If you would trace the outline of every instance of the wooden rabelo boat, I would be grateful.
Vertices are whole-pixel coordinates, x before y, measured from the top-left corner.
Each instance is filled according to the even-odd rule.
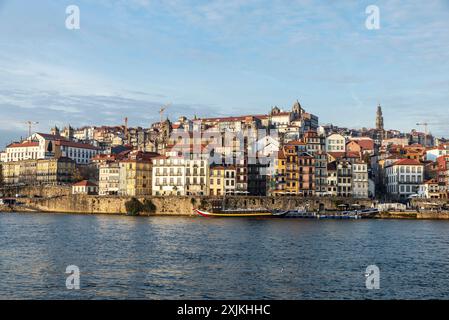
[[[204,217],[281,217],[286,215],[289,211],[280,211],[272,210],[274,211],[264,210],[260,210],[242,209],[230,210],[208,211],[197,209],[193,209],[197,214]]]

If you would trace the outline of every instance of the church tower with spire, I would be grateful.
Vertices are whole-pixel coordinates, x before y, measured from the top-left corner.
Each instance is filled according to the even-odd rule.
[[[376,129],[378,133],[380,140],[383,140],[385,131],[384,130],[384,122],[381,105],[379,103],[377,107],[376,118]]]

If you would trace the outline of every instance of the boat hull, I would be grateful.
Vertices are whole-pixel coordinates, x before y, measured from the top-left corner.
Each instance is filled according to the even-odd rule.
[[[267,211],[265,212],[243,212],[245,211],[237,212],[239,211],[233,212],[209,212],[197,209],[193,210],[199,215],[205,217],[279,217],[284,216],[287,212],[288,211],[283,212],[275,213]]]

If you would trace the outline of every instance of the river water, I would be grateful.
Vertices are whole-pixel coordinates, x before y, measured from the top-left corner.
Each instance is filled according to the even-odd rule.
[[[24,214],[7,213],[0,216],[0,298],[5,299],[412,299],[449,299],[449,221],[389,220],[323,221],[291,219],[221,219],[194,217],[136,217],[96,215]],[[80,290],[66,289],[66,268],[71,264],[80,269]],[[380,289],[367,289],[365,271],[368,265],[376,265],[380,270]]]

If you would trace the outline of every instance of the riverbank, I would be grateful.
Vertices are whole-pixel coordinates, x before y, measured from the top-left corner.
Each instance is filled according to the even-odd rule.
[[[328,210],[338,210],[343,206],[361,208],[368,208],[372,206],[372,201],[368,199],[334,198],[314,198],[292,197],[268,197],[234,196],[224,198],[208,197],[182,196],[173,196],[169,197],[156,197],[136,198],[142,203],[146,200],[152,203],[154,207],[151,215],[180,215],[187,216],[194,215],[193,209],[200,207],[208,210],[217,205],[217,203],[229,209],[237,209],[242,208],[253,209],[268,208],[274,210],[295,210],[299,208],[303,208],[309,211]],[[108,196],[72,195],[54,195],[56,196],[42,198],[36,197],[20,198],[21,206],[16,206],[18,211],[21,207],[37,211],[46,212],[82,213],[95,214],[127,214],[126,203],[131,199],[130,197]]]
[[[195,216],[193,209],[200,207],[208,211],[218,204],[230,209],[236,209],[245,208],[250,209],[293,210],[299,209],[316,212],[321,211],[328,211],[333,212],[345,209],[361,209],[375,207],[376,201],[368,199],[362,199],[338,197],[311,197],[289,196],[276,197],[236,196],[228,196],[224,199],[218,197],[202,196],[173,196],[167,197],[156,196],[152,197],[139,197],[138,200],[142,203],[146,200],[151,202],[154,210],[149,214],[144,213],[140,215],[169,216]],[[16,200],[21,204],[10,207],[5,205],[0,206],[0,211],[7,212],[13,211],[22,212],[76,213],[81,214],[100,214],[123,215],[127,214],[126,204],[132,197],[87,195],[72,195],[69,188],[58,186],[47,186],[43,188],[26,187],[14,191],[8,196],[12,197],[17,193],[23,196]],[[375,218],[382,219],[449,219],[449,213],[435,211],[435,204],[442,206],[448,203],[446,199],[432,199],[432,204],[426,199],[413,199],[411,203],[413,207],[421,209],[418,211],[405,211],[401,212],[395,211],[379,213]]]
[[[58,210],[55,208],[44,207],[40,205],[21,204],[23,205],[9,206],[0,206],[0,213],[10,213],[14,212],[21,213],[43,213],[66,214],[111,215],[126,215],[126,209],[114,207],[118,210],[112,210],[104,208],[101,210],[96,210],[93,207],[91,211],[69,210]],[[397,211],[381,212],[369,219],[383,219],[388,220],[388,219],[411,220],[449,220],[449,212],[440,212],[432,210],[426,211],[420,210],[422,211]],[[192,209],[188,208],[183,211],[174,211],[167,207],[160,208],[153,213],[140,213],[139,216],[170,216],[191,217],[196,215],[193,210],[193,206],[191,203]],[[172,200],[168,202],[173,204]],[[176,207],[179,208],[179,202]]]

